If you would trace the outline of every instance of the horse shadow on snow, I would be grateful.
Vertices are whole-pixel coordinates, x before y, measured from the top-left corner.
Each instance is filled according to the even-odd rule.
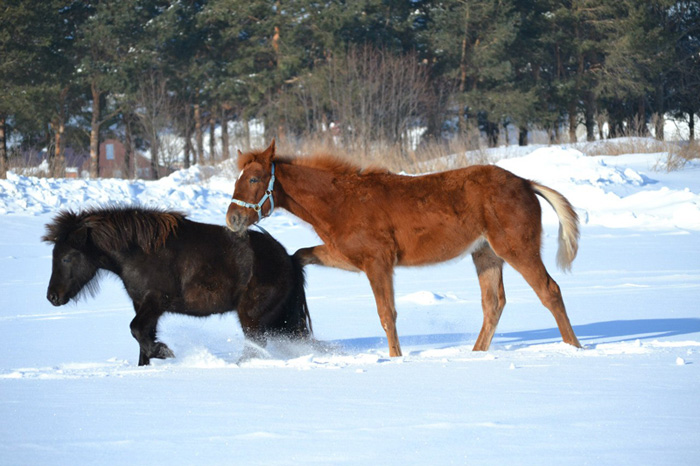
[[[700,334],[700,318],[677,318],[675,319],[652,319],[618,320],[599,322],[574,326],[575,331],[581,341],[593,346],[604,343],[620,343],[641,340],[657,340],[685,335]],[[513,332],[496,333],[494,341],[497,348],[502,346],[521,347],[560,342],[561,338],[558,328],[552,328]],[[477,334],[465,333],[449,333],[445,334],[409,335],[400,337],[405,346],[428,346],[434,349],[441,349],[472,344],[475,340]],[[363,338],[338,340],[331,342],[341,348],[352,351],[380,350],[387,345],[385,337],[367,337]]]

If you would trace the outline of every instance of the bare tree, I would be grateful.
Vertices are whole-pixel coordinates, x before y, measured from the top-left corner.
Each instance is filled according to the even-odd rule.
[[[139,88],[137,109],[136,113],[143,128],[149,143],[151,155],[151,175],[154,180],[160,177],[160,166],[161,162],[165,165],[171,165],[177,160],[172,160],[172,156],[162,158],[161,149],[160,133],[168,126],[171,119],[171,100],[167,88],[167,80],[158,70],[153,70],[144,76]]]
[[[350,146],[359,144],[363,153],[368,154],[373,142],[380,141],[399,147],[402,153],[409,148],[409,129],[425,119],[426,102],[430,93],[427,70],[421,65],[416,56],[411,54],[400,56],[367,46],[351,49],[344,59],[329,61],[327,73],[329,99],[332,118],[338,121],[342,128],[341,135],[345,144]]]

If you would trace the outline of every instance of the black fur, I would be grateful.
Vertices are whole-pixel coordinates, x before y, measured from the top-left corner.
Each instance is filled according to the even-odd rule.
[[[52,273],[46,297],[52,304],[59,306],[88,292],[94,295],[100,271],[105,270],[115,273],[121,278],[134,306],[136,316],[131,323],[131,332],[140,345],[139,365],[149,364],[151,358],[170,358],[174,354],[165,344],[156,340],[157,321],[163,313],[168,312],[198,316],[205,316],[237,310],[245,336],[264,346],[267,336],[274,334],[305,338],[310,337],[311,323],[304,291],[304,276],[302,265],[285,251],[284,247],[268,234],[250,231],[240,236],[223,227],[190,221],[182,213],[140,208],[102,208],[76,213],[66,210],[55,217],[42,240],[54,244]]]

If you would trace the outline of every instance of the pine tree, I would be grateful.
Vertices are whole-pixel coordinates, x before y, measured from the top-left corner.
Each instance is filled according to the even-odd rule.
[[[666,81],[666,88],[668,97],[667,104],[677,118],[686,119],[689,125],[689,138],[692,142],[695,137],[695,114],[700,115],[700,40],[700,4],[696,1],[676,1],[668,11],[668,21],[667,26],[674,43],[674,59]],[[658,127],[655,133],[663,134]]]
[[[455,1],[436,4],[430,13],[434,33],[431,46],[437,51],[435,59],[446,61],[447,75],[451,77],[458,91],[457,95],[459,130],[464,133],[470,121],[478,122],[481,129],[488,137],[489,145],[495,145],[499,140],[500,125],[508,122],[509,110],[523,95],[514,85],[515,70],[513,62],[509,58],[509,52],[517,36],[519,18],[512,1],[483,1]]]
[[[67,67],[64,57],[66,42],[66,32],[64,18],[61,12],[65,7],[65,2],[54,0],[8,0],[3,3],[0,20],[0,54],[3,58],[0,62],[0,176],[4,177],[8,167],[7,139],[11,128],[44,128],[51,118],[50,107],[51,96],[59,94],[58,90],[63,86]]]

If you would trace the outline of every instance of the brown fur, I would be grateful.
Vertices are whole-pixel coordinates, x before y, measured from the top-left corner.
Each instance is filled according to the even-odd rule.
[[[382,170],[366,170],[329,156],[306,158],[276,157],[274,142],[266,150],[239,155],[239,166],[243,172],[236,184],[234,198],[252,203],[260,200],[270,178],[271,163],[275,163],[277,180],[273,192],[275,205],[286,209],[312,225],[325,244],[300,250],[295,254],[305,262],[365,272],[373,289],[381,322],[387,334],[391,356],[401,355],[395,324],[396,318],[393,287],[393,268],[398,265],[422,265],[446,261],[467,253],[472,254],[481,286],[484,322],[474,350],[488,350],[505,302],[502,279],[502,268],[504,260],[520,272],[554,316],[565,342],[580,346],[569,321],[558,286],[546,271],[540,256],[542,230],[540,205],[536,196],[541,196],[553,206],[560,220],[558,264],[566,270],[576,256],[579,232],[577,215],[568,201],[558,192],[534,182],[526,180],[496,166],[477,166],[420,176],[401,176]],[[226,217],[229,228],[238,232],[259,219],[255,211],[231,204]],[[269,208],[267,204],[262,207],[265,214]]]

